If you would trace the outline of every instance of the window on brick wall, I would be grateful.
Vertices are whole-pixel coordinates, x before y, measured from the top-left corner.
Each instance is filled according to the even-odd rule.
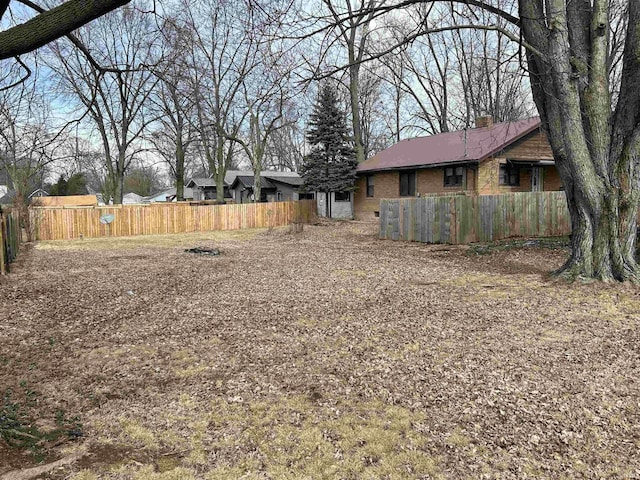
[[[416,171],[408,171],[406,172],[400,172],[400,196],[415,196],[416,190]]]
[[[464,180],[464,167],[446,167],[444,170],[444,187],[462,187]]]
[[[369,197],[374,197],[374,175],[371,174],[366,176],[366,196]]]
[[[499,180],[499,184],[505,186],[520,186],[520,171],[519,167],[506,163],[508,164],[501,164],[500,167]]]

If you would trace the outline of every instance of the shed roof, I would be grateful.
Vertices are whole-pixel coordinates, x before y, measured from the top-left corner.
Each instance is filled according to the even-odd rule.
[[[358,165],[357,171],[361,172],[441,165],[451,163],[478,162],[495,154],[540,127],[541,122],[538,116],[529,119],[513,122],[495,124],[490,127],[476,128],[404,140],[382,151]]]
[[[238,175],[232,186],[232,189],[238,183],[242,184],[246,188],[252,188],[254,184],[254,176],[242,175]],[[261,188],[266,189],[275,189],[276,187],[270,182],[268,178],[261,176]]]
[[[216,186],[215,179],[209,178],[191,178],[187,183],[186,187],[190,188],[197,187],[209,187],[213,186],[214,187]]]
[[[273,182],[277,182],[295,187],[300,186],[304,184],[304,180],[297,173],[294,175],[280,176],[272,176],[271,173],[273,172],[269,172],[268,176],[269,180]]]

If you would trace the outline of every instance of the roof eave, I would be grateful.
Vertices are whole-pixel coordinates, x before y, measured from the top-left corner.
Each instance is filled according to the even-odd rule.
[[[364,174],[374,172],[394,171],[401,170],[408,170],[425,169],[443,167],[452,165],[469,164],[477,164],[481,161],[477,159],[463,159],[461,160],[453,160],[445,162],[440,162],[432,164],[423,164],[407,166],[396,166],[363,170],[357,170],[355,174]]]
[[[478,159],[478,162],[481,162],[493,156],[499,152],[507,148],[514,143],[528,135],[541,127],[541,123],[539,121],[537,124],[530,127],[501,145]]]

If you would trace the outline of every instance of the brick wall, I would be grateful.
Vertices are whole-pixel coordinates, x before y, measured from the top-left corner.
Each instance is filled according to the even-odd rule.
[[[559,174],[557,170],[554,166],[545,166],[543,172],[543,191],[556,191],[561,189],[562,183]]]
[[[359,176],[356,183],[356,190],[354,196],[354,214],[357,219],[368,219],[375,218],[374,212],[379,211],[379,203],[381,198],[395,198],[399,197],[399,174],[396,170],[395,172],[377,172],[373,174],[374,178],[374,197],[366,197],[366,176]]]
[[[374,180],[374,197],[366,197],[366,176],[360,176],[355,184],[357,188],[354,197],[354,214],[357,219],[370,219],[375,218],[375,212],[378,212],[380,199],[387,198],[400,198],[399,175],[398,171],[380,172],[372,173]],[[445,193],[457,194],[464,190],[464,187],[444,187],[444,168],[432,168],[430,169],[421,169],[416,171],[416,193],[422,195],[433,193]],[[475,170],[467,167],[466,172],[467,191],[475,189]]]

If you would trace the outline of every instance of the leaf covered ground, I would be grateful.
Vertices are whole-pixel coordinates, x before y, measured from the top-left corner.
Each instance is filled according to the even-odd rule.
[[[640,288],[629,285],[557,283],[547,274],[562,263],[567,250],[547,248],[497,249],[478,256],[466,248],[379,241],[372,226],[351,221],[308,226],[299,235],[280,230],[224,234],[42,243],[24,253],[13,274],[0,280],[0,426],[6,425],[0,445],[0,479],[14,478],[27,468],[59,462],[38,477],[58,479],[411,479],[640,478]],[[196,246],[220,248],[221,257],[197,256],[183,250]]]

